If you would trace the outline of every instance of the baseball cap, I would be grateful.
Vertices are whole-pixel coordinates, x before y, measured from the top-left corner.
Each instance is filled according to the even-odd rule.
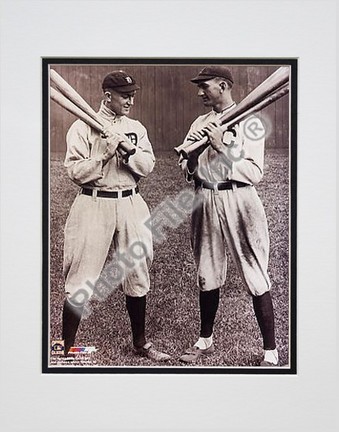
[[[190,80],[191,82],[196,83],[207,81],[216,77],[219,77],[224,78],[228,80],[233,83],[234,81],[231,72],[227,67],[223,66],[217,66],[219,65],[215,66],[209,66],[205,67],[199,72],[197,76]]]
[[[121,70],[117,70],[110,73],[105,77],[102,83],[102,89],[104,90],[108,88],[114,89],[116,91],[122,93],[126,93],[140,89],[140,88],[135,81],[130,75],[125,72]]]

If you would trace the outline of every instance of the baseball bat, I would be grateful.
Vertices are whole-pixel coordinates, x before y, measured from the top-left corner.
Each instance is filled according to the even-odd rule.
[[[275,101],[279,99],[288,93],[289,89],[288,84],[285,84],[278,89],[274,92],[255,105],[250,108],[246,111],[241,113],[228,122],[222,124],[222,129],[224,132],[233,128],[237,124],[249,117],[251,115],[263,109]],[[180,154],[185,160],[196,150],[208,147],[208,138],[206,135],[203,139],[194,142],[184,147],[180,150]]]
[[[272,95],[284,85],[288,83],[289,79],[289,67],[280,67],[242,100],[234,109],[224,114],[219,120],[219,125],[227,124],[232,120],[236,118],[246,118],[242,115],[251,110],[251,113],[259,110],[258,108],[254,111],[252,109],[266,98],[267,96]],[[186,142],[174,148],[174,149],[179,156],[182,152],[186,147],[191,147],[192,143]],[[207,136],[206,139],[199,141],[201,146],[207,142]]]
[[[65,79],[60,76],[55,70],[51,69],[50,72],[50,78],[56,87],[59,92],[67,99],[82,111],[86,115],[81,118],[85,123],[102,133],[104,128],[110,125],[102,119],[100,117],[92,108]],[[123,142],[118,145],[123,150],[123,154],[131,155],[135,153],[136,149],[134,145],[128,142]],[[54,91],[54,100],[62,106],[67,109],[79,118],[79,112],[72,107],[73,111],[70,111],[70,105],[66,103],[63,99],[55,95]],[[101,129],[99,131],[97,127],[92,126],[95,124],[96,126],[97,124],[101,125]],[[58,102],[62,100],[64,105]],[[95,123],[89,120],[90,117]],[[76,110],[78,114],[74,114]]]
[[[52,100],[53,100],[65,109],[83,121],[91,127],[100,133],[101,133],[103,129],[102,125],[87,114],[83,111],[76,105],[62,94],[55,89],[50,86],[50,96]]]
[[[103,120],[99,119],[97,114],[91,107],[75,90],[71,85],[58,74],[55,70],[51,69],[50,72],[50,79],[55,85],[58,91],[61,93],[87,114],[99,123],[100,123],[104,126]]]

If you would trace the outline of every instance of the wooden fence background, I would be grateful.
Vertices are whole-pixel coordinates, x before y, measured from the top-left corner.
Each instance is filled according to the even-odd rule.
[[[189,81],[205,65],[158,65],[154,64],[136,65],[113,64],[109,65],[67,65],[51,64],[50,67],[54,69],[97,111],[102,98],[101,84],[104,76],[113,70],[122,69],[134,77],[141,88],[138,92],[130,116],[142,122],[147,129],[155,152],[160,151],[169,151],[182,142],[192,121],[199,115],[207,111],[202,102],[197,96],[197,87]],[[266,108],[261,113],[271,126],[266,142],[267,147],[281,148],[289,146],[289,97],[285,96]],[[280,66],[268,65],[233,65],[229,67],[233,74],[235,82],[233,90],[233,97],[236,102],[240,101]],[[76,118],[51,100],[50,107],[50,148],[52,152],[65,152],[66,147],[65,138],[68,128]]]

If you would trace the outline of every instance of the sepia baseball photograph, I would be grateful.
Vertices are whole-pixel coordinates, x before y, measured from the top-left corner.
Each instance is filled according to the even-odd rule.
[[[136,58],[42,58],[43,118],[43,370],[47,373],[215,373],[296,374],[296,369],[296,241],[297,59],[244,58],[158,59]]]
[[[0,357],[0,425],[4,432],[335,432],[338,428],[337,354],[336,211],[336,85],[337,81],[336,2],[332,0],[208,0],[127,0],[0,0],[0,108],[1,186]]]

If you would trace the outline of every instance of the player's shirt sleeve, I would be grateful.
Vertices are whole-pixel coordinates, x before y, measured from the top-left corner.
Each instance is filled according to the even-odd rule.
[[[81,185],[103,178],[103,162],[91,156],[90,131],[90,127],[80,120],[76,120],[71,126],[66,136],[67,149],[64,164],[67,170],[69,176],[76,184]]]
[[[125,165],[131,172],[139,177],[145,177],[152,172],[155,164],[155,157],[153,151],[152,146],[149,140],[146,128],[142,126],[140,122],[137,122],[138,130],[138,142],[136,146],[136,150],[135,154],[131,155],[125,163]]]
[[[187,182],[191,182],[195,173],[196,173],[197,169],[196,167],[191,173],[188,168],[188,160],[183,158],[180,154],[178,163],[182,170],[185,176]],[[201,117],[198,117],[192,124],[183,142],[184,146],[189,144],[193,141],[189,141],[188,138],[193,132],[199,131],[202,129],[201,124]]]

